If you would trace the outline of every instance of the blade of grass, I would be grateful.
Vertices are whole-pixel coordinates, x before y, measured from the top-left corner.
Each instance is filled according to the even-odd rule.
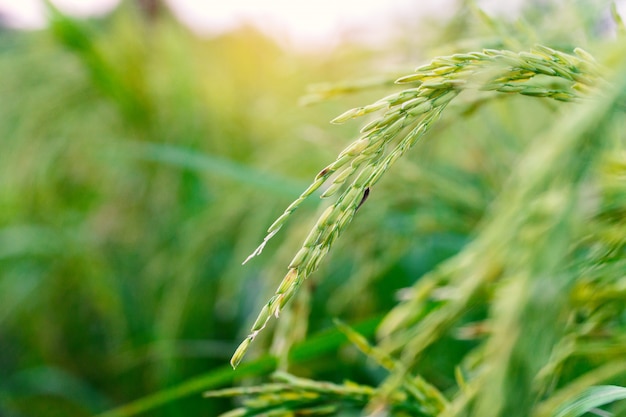
[[[199,171],[206,172],[236,181],[254,188],[260,188],[278,194],[289,196],[297,195],[308,183],[302,181],[298,181],[270,173],[261,171],[252,167],[228,159],[222,158],[179,146],[153,143],[144,143],[134,142],[120,152],[120,156],[128,156],[139,159],[161,163],[177,167]]]
[[[608,386],[597,386],[589,388],[571,401],[563,406],[553,417],[579,417],[595,408],[617,401],[626,399],[626,388],[618,386],[606,385]]]

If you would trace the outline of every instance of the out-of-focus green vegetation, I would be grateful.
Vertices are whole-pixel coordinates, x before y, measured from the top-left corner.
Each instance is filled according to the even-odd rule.
[[[302,53],[283,50],[252,27],[207,40],[193,35],[165,11],[151,16],[127,1],[113,14],[97,21],[74,21],[54,11],[50,28],[40,32],[0,32],[0,139],[3,145],[0,154],[0,416],[87,416],[123,407],[108,415],[215,416],[235,406],[226,398],[201,399],[202,390],[263,381],[277,366],[301,377],[340,383],[345,379],[372,386],[390,382],[385,371],[358,354],[332,322],[337,317],[370,338],[384,315],[412,293],[402,291],[474,241],[495,209],[493,203],[511,185],[510,175],[529,150],[548,139],[554,122],[575,113],[573,103],[560,104],[530,97],[508,96],[446,111],[428,136],[386,174],[326,260],[271,329],[258,337],[241,369],[232,372],[227,361],[284,274],[285,268],[324,206],[310,198],[260,256],[243,268],[240,264],[264,236],[265,228],[358,133],[356,125],[331,126],[326,122],[349,107],[371,102],[395,89],[389,86],[304,107],[295,106],[310,84],[325,81],[351,82],[391,72],[406,73],[433,56],[491,48],[526,50],[538,42],[569,52],[580,46],[599,57],[608,56],[613,44],[607,3],[578,2],[560,6],[531,2],[517,23],[489,18],[464,1],[449,21],[424,23],[381,52],[347,44],[333,51]],[[503,279],[500,287],[483,287],[455,327],[446,331],[419,357],[399,358],[444,394],[453,394],[467,377],[469,389],[485,351],[493,357],[493,366],[503,365],[508,330],[516,344],[514,358],[552,357],[538,378],[546,388],[543,399],[590,371],[597,376],[586,385],[607,382],[626,386],[626,351],[624,275],[625,210],[623,113],[600,122],[604,148],[595,152],[588,183],[590,211],[602,206],[589,229],[601,232],[593,247],[575,246],[576,251],[607,251],[577,285],[547,286],[545,291],[568,290],[545,315],[553,319],[563,310],[577,313],[568,319],[587,330],[567,346],[553,322],[543,324],[540,309],[550,305],[550,300],[515,295],[515,279]],[[493,404],[509,406],[528,393],[508,392],[516,386],[528,390],[532,376],[509,374],[518,368],[504,366],[483,384],[493,390]],[[482,322],[510,305],[530,320]],[[607,290],[579,309],[558,310],[564,304],[586,301],[605,279]],[[424,312],[437,309],[455,290],[443,286]],[[491,404],[483,392],[476,402],[476,410],[485,410]],[[523,256],[533,250],[512,238]],[[540,282],[531,281],[535,294],[543,292]],[[568,252],[559,234],[558,254]],[[529,340],[517,337],[519,331],[530,331]],[[559,273],[571,275],[575,262]],[[295,386],[305,382],[282,375]],[[567,261],[587,259],[578,252]],[[555,405],[568,399],[555,396]]]
[[[245,268],[240,265],[274,217],[301,190],[320,165],[339,151],[352,132],[330,127],[327,122],[346,106],[342,102],[303,109],[296,105],[310,83],[371,74],[358,64],[366,54],[355,49],[307,56],[281,50],[275,43],[251,27],[208,40],[199,39],[165,12],[151,19],[129,2],[101,21],[75,21],[56,13],[49,29],[36,32],[0,32],[1,102],[0,213],[0,416],[93,415],[222,367],[228,369],[226,385],[234,375],[227,363],[252,316],[275,284],[289,247],[277,255],[278,244],[268,248],[266,257]],[[153,411],[149,415],[216,415],[229,405],[201,399],[197,388],[196,395]],[[329,316],[321,313],[313,332],[330,326]],[[346,253],[343,271],[350,267],[352,257]],[[377,306],[358,316],[368,319]],[[311,203],[302,213],[315,213]],[[327,294],[343,280],[322,291]]]

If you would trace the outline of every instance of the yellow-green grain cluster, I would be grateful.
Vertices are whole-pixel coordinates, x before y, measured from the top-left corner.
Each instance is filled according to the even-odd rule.
[[[382,175],[422,137],[438,119],[445,108],[465,88],[550,98],[561,101],[576,101],[600,85],[599,68],[591,55],[580,49],[575,50],[576,55],[567,54],[538,44],[531,52],[516,53],[504,50],[487,50],[436,58],[430,64],[417,68],[414,74],[399,78],[395,83],[412,87],[383,98],[369,105],[352,109],[335,118],[331,123],[342,123],[371,113],[382,112],[381,116],[361,128],[361,136],[342,151],[335,161],[320,171],[312,183],[285,211],[270,227],[264,240],[246,261],[261,253],[265,245],[283,226],[288,218],[308,196],[323,188],[321,198],[336,197],[335,202],[324,211],[288,266],[288,272],[278,287],[275,294],[263,308],[252,327],[250,333],[235,352],[231,361],[233,368],[238,365],[252,341],[273,316],[278,317],[280,312],[309,275],[318,268],[319,264],[354,216]],[[564,81],[558,88],[544,86],[533,81],[538,76],[554,77]]]
[[[338,410],[345,406],[358,406],[362,407],[369,402],[376,392],[372,387],[349,382],[338,384],[310,380],[279,372],[274,375],[275,383],[264,384],[260,386],[242,387],[207,392],[204,397],[223,397],[246,396],[242,407],[223,414],[219,417],[253,416],[258,415],[281,417],[290,417],[296,415],[307,415],[314,416],[335,414]]]
[[[339,384],[296,377],[285,372],[278,372],[273,375],[274,383],[267,383],[259,386],[239,387],[207,392],[204,397],[230,397],[241,396],[245,397],[241,407],[221,415],[220,417],[271,416],[280,417],[337,415],[348,410],[353,411],[370,407],[372,412],[384,410],[401,417],[418,416],[435,416],[444,408],[439,399],[432,396],[428,390],[433,388],[420,383],[424,380],[407,381],[406,387],[393,393],[379,407],[375,406],[379,390],[371,386],[359,384],[349,381]],[[440,395],[437,390],[435,395]]]

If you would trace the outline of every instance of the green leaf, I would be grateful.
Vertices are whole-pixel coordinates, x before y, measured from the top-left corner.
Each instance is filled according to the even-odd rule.
[[[597,407],[611,403],[620,400],[626,399],[626,388],[618,386],[607,385],[592,387],[582,393],[576,398],[563,406],[555,413],[553,417],[577,417],[582,415]]]

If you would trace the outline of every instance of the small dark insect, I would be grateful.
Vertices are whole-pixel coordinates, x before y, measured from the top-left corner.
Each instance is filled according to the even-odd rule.
[[[329,168],[327,167],[326,167],[317,174],[316,179],[316,180],[323,177],[329,172]]]
[[[364,191],[363,196],[356,209],[355,212],[364,204],[368,197],[370,192],[370,188],[368,186]]]

